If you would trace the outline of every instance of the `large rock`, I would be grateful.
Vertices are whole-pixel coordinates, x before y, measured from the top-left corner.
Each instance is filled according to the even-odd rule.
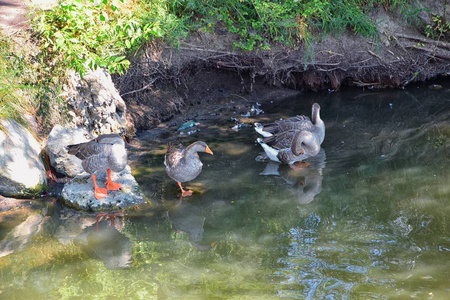
[[[68,154],[66,147],[69,145],[86,142],[93,139],[95,137],[91,136],[86,128],[64,128],[57,124],[52,130],[48,136],[46,149],[52,166],[57,172],[70,177],[74,177],[84,171],[80,159],[73,155]]]
[[[81,78],[76,72],[69,73],[69,84],[62,95],[68,102],[71,108],[70,115],[71,115],[73,124],[77,127],[85,127],[95,134],[120,133],[125,133],[127,128],[126,111],[126,107],[125,103],[117,91],[108,73],[101,69],[94,71],[90,71]]]
[[[46,189],[46,171],[41,158],[41,149],[39,144],[32,134],[22,126],[13,120],[2,120],[1,124],[5,131],[0,131],[0,194],[9,197],[24,198],[38,196]]]
[[[108,191],[108,196],[99,200],[95,199],[94,194],[94,186],[90,175],[87,173],[80,174],[64,185],[61,196],[63,203],[78,210],[91,211],[95,212],[100,211],[104,211],[127,210],[135,208],[146,203],[146,199],[140,190],[138,184],[132,174],[129,165],[121,173],[112,173],[112,180],[119,183],[123,186],[121,190],[117,191]],[[105,187],[104,182],[106,182],[106,174],[97,174],[97,184],[101,187]]]

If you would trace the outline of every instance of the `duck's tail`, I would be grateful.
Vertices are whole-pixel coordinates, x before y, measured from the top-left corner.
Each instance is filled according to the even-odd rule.
[[[258,123],[254,123],[254,125],[255,131],[264,137],[269,137],[273,135],[273,134],[265,130],[265,128],[262,124]]]
[[[258,138],[257,141],[262,147],[269,159],[273,161],[280,162],[280,161],[277,156],[278,156],[279,150],[273,148],[266,144],[262,138]]]

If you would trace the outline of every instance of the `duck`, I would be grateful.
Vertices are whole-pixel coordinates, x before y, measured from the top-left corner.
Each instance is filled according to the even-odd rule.
[[[127,165],[127,153],[124,140],[119,134],[103,134],[90,141],[82,143],[67,146],[68,153],[77,157],[82,160],[82,164],[83,168],[87,173],[91,174],[94,185],[94,197],[98,200],[108,196],[107,190],[115,191],[121,189],[122,185],[111,180],[111,171],[116,172],[121,172]],[[101,188],[97,185],[96,174],[107,171],[106,188]]]
[[[213,153],[207,144],[202,141],[197,141],[186,147],[181,144],[168,143],[164,163],[166,172],[168,176],[178,183],[182,193],[181,197],[191,196],[193,192],[191,191],[184,190],[182,186],[182,182],[190,181],[196,178],[201,173],[203,165],[199,157],[198,152],[204,152],[213,155]]]
[[[277,121],[273,123],[265,125],[258,123],[254,123],[255,131],[264,137],[271,137],[275,135],[279,134],[283,132],[295,130],[305,130],[310,131],[317,136],[317,140],[319,141],[319,145],[321,145],[325,137],[325,125],[323,121],[320,116],[320,112],[321,106],[317,103],[312,104],[312,111],[311,120],[308,116],[300,115]]]
[[[261,146],[270,160],[286,164],[292,164],[296,162],[301,161],[318,154],[321,148],[320,145],[320,137],[312,132],[305,130],[299,130],[295,131],[291,130],[292,131],[285,131],[269,137],[263,138],[258,138],[257,141]]]

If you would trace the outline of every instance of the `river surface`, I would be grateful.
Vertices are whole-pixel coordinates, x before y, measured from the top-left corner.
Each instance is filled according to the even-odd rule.
[[[403,90],[371,90],[351,89],[330,93],[304,94],[296,98],[269,101],[258,106],[254,103],[213,111],[206,117],[198,116],[200,131],[185,136],[175,131],[179,124],[164,124],[157,130],[138,134],[139,145],[131,143],[129,155],[133,172],[150,204],[138,210],[114,216],[97,216],[63,208],[53,199],[26,202],[26,215],[15,215],[14,210],[2,211],[0,233],[0,298],[7,299],[343,299],[450,299],[450,84],[441,82],[443,89],[431,89],[426,85],[413,86]],[[237,131],[230,129],[235,125],[232,117],[248,124],[270,121],[299,114],[310,115],[313,102],[321,104],[321,115],[327,127],[321,154],[304,167],[281,166],[263,159],[262,150],[255,141],[258,136],[250,126],[243,126]],[[206,141],[215,155],[199,154],[205,166],[199,177],[184,185],[195,194],[180,200],[178,185],[165,174],[163,165],[166,141],[176,139],[186,145],[195,140]],[[248,118],[241,115],[252,106],[265,112]]]

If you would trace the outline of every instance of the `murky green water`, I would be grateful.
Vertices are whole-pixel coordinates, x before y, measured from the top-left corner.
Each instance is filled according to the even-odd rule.
[[[164,147],[155,136],[144,150],[130,149],[134,175],[154,206],[116,217],[112,227],[109,219],[102,219],[96,229],[94,215],[80,214],[49,203],[34,203],[26,217],[14,217],[14,212],[1,212],[0,298],[11,299],[261,299],[285,298],[304,299],[449,299],[450,290],[450,84],[439,90],[430,90],[426,85],[403,90],[369,91],[351,90],[334,93],[310,94],[262,105],[265,113],[252,119],[263,122],[296,114],[310,114],[312,102],[319,102],[327,128],[323,155],[306,169],[298,170],[254,159],[262,153],[252,128],[244,128],[237,132],[230,130],[232,123],[210,120],[200,121],[205,127],[193,136],[182,138],[184,144],[197,138],[206,141],[215,155],[200,154],[204,164],[203,174],[186,186],[196,192],[179,203],[177,185],[163,172]]]

